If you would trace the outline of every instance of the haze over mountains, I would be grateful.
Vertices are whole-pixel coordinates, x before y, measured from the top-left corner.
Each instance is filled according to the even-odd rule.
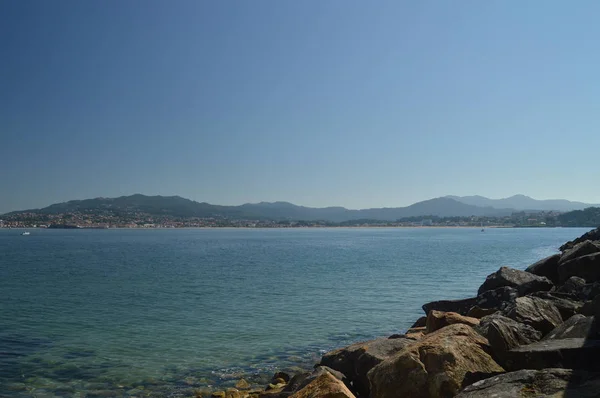
[[[532,198],[524,195],[515,195],[507,198],[497,199],[491,199],[481,196],[449,196],[447,198],[453,199],[466,204],[483,207],[508,208],[519,210],[550,211],[566,211],[579,210],[598,205],[586,204],[586,203],[570,201],[562,199],[538,200]]]
[[[288,202],[271,202],[249,203],[238,206],[223,206],[194,201],[177,196],[149,196],[137,194],[115,198],[100,198],[70,201],[51,205],[45,208],[8,213],[11,214],[28,212],[42,214],[54,214],[76,212],[109,212],[117,214],[135,212],[176,217],[197,217],[201,218],[216,217],[236,219],[304,220],[309,221],[320,220],[338,222],[363,219],[392,221],[407,217],[430,216],[448,217],[487,216],[505,216],[518,211],[567,211],[583,209],[594,205],[564,200],[536,200],[523,195],[517,195],[502,199],[491,199],[480,196],[448,196],[422,201],[405,207],[352,210],[340,207],[313,208],[295,205]]]

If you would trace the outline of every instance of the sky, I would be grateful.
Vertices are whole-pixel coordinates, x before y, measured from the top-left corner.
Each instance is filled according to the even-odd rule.
[[[41,207],[61,201],[134,194],[177,195],[199,201],[226,205],[279,200],[314,207],[337,205],[353,208],[405,206],[418,201],[445,195],[481,195],[498,198],[520,193],[540,199],[561,198],[600,204],[600,44],[600,2],[442,0],[433,1],[275,0],[247,1],[150,0],[62,1],[0,0],[0,212]]]

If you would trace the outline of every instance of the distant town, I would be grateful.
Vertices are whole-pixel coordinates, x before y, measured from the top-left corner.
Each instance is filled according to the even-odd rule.
[[[353,220],[341,222],[319,221],[285,220],[231,219],[216,217],[201,218],[195,217],[186,217],[160,216],[136,212],[120,214],[89,212],[70,212],[54,214],[22,213],[4,215],[0,223],[0,228],[80,228],[97,229],[120,228],[291,228],[314,227],[507,227],[553,227],[562,226],[558,217],[561,212],[515,213],[509,216],[499,217],[474,216],[470,217],[442,217],[428,216],[403,218],[395,221],[365,220]]]

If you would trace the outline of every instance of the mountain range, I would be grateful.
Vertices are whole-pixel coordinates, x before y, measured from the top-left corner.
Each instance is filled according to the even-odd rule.
[[[135,195],[112,198],[98,198],[82,200],[75,200],[56,204],[40,209],[27,210],[9,213],[11,215],[22,213],[53,214],[80,212],[106,212],[121,214],[136,212],[150,214],[156,216],[187,217],[196,217],[203,218],[214,217],[238,219],[302,220],[311,221],[320,220],[338,222],[363,219],[392,221],[407,217],[430,216],[448,217],[487,216],[506,216],[518,211],[561,211],[580,210],[594,205],[564,200],[536,200],[523,195],[517,195],[503,199],[491,199],[480,196],[446,196],[423,201],[405,207],[352,210],[341,207],[314,208],[295,205],[288,202],[271,202],[249,203],[237,206],[224,206],[194,201],[177,196],[149,196],[135,193]]]
[[[476,195],[474,196],[445,196],[448,198],[456,200],[466,204],[482,207],[505,208],[509,208],[521,211],[559,211],[563,212],[575,210],[582,210],[589,207],[596,207],[599,205],[595,205],[561,199],[541,200],[537,200],[524,195],[515,195],[507,198],[499,199],[491,199],[481,196]]]

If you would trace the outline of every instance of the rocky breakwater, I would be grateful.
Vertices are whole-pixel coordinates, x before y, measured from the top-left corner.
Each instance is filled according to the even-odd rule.
[[[600,228],[560,247],[561,252],[531,265],[524,271],[503,267],[487,277],[474,297],[458,300],[435,301],[423,305],[424,314],[406,333],[354,344],[325,354],[312,372],[301,373],[287,379],[278,374],[265,390],[223,392],[222,397],[294,398],[392,398],[399,397],[426,398],[459,397],[463,398],[506,397],[600,397],[600,330],[596,321],[600,315]]]

